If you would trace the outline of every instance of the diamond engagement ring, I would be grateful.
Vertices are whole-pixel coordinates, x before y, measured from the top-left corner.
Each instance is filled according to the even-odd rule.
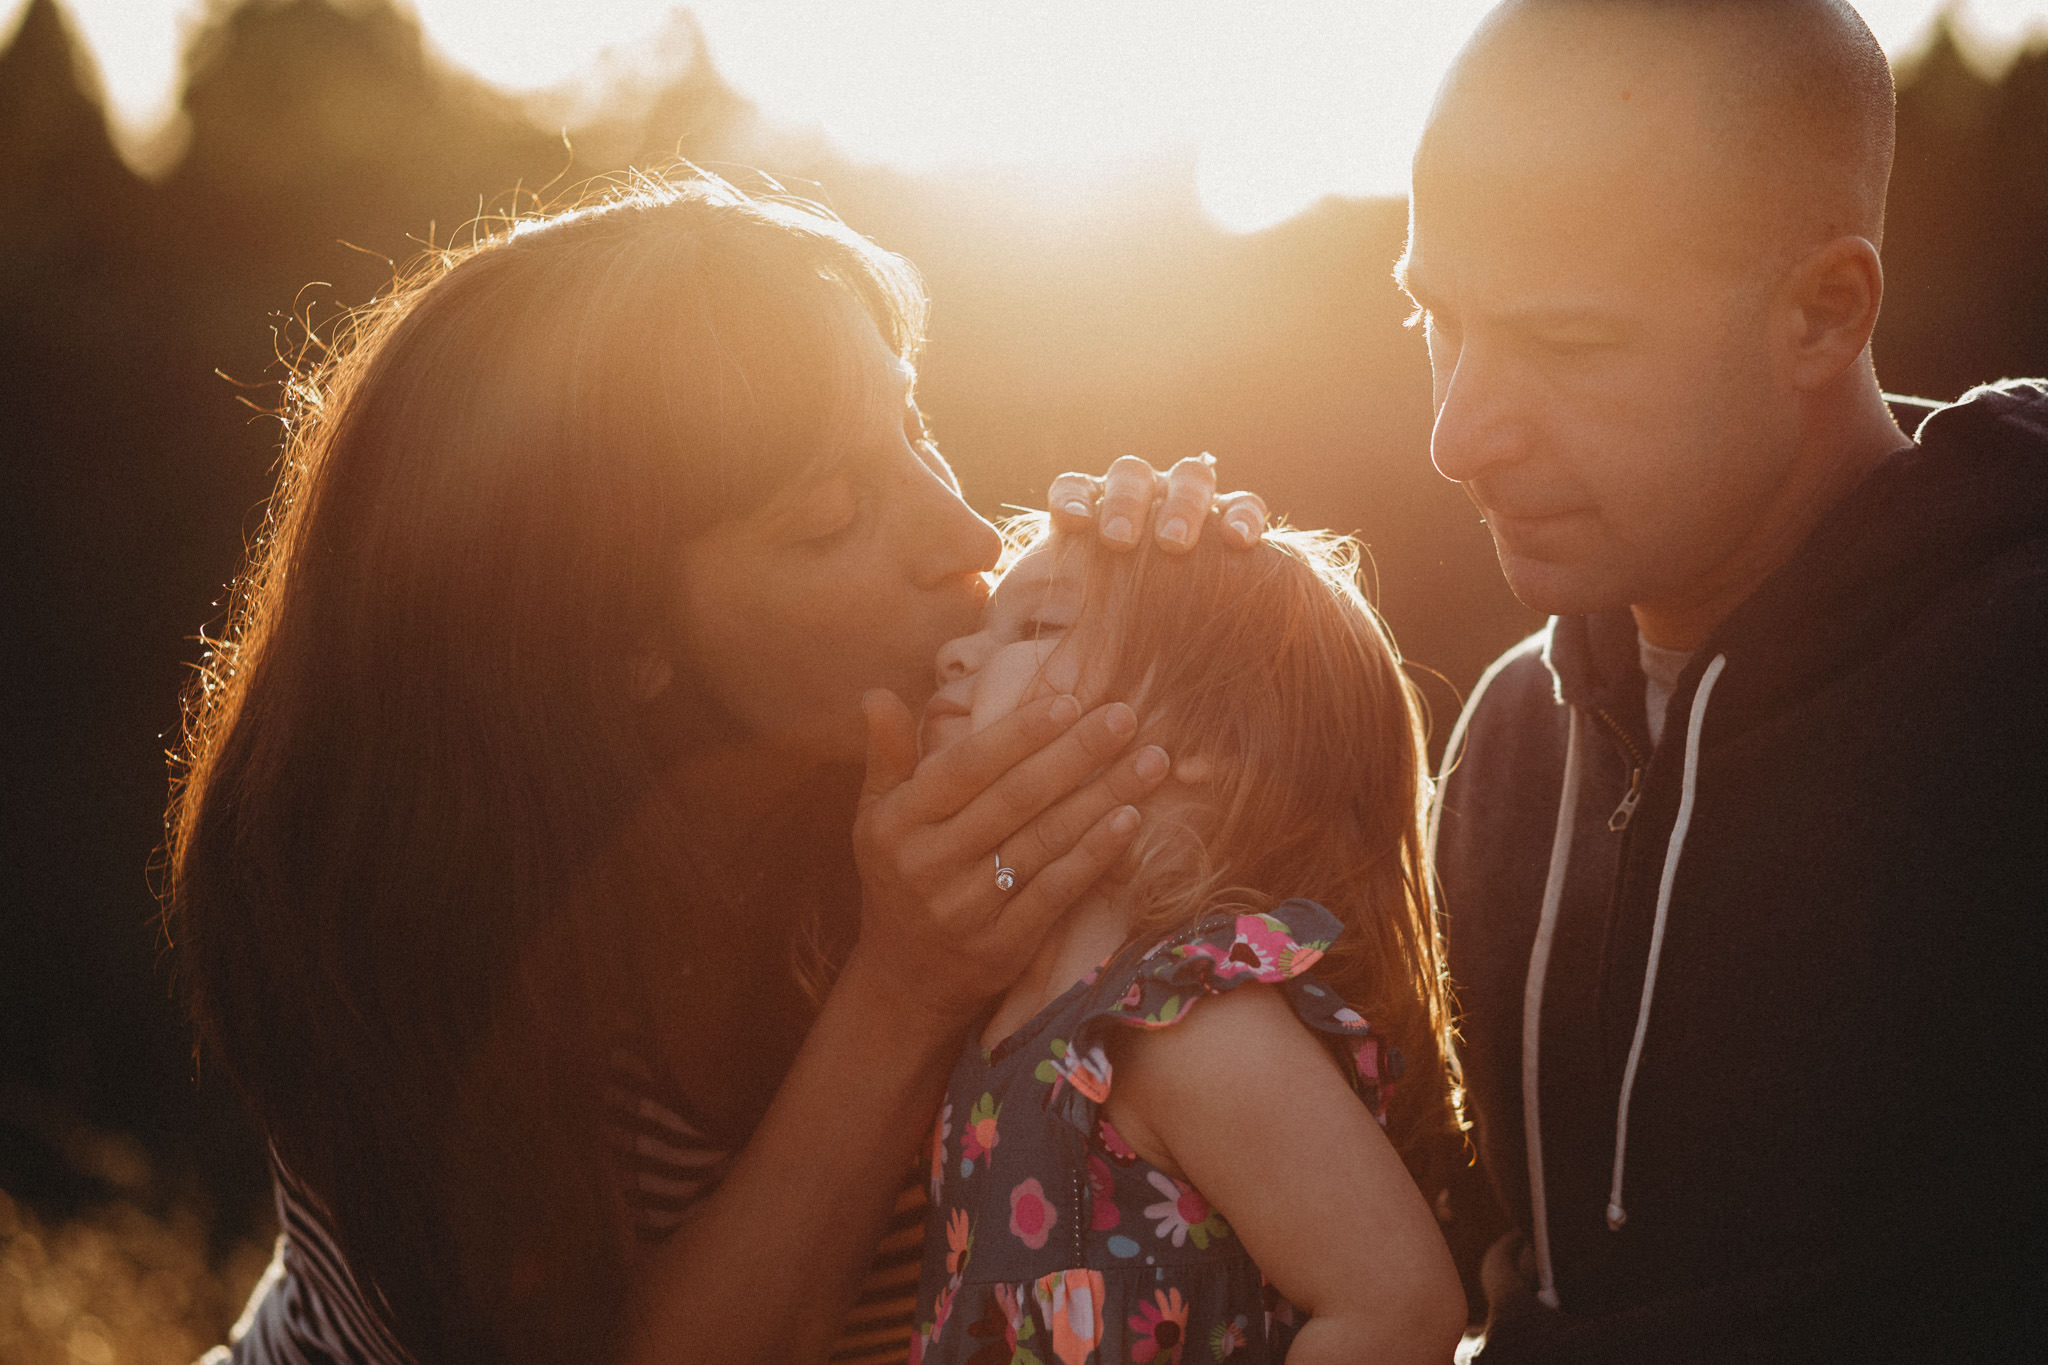
[[[1008,892],[1014,887],[1016,880],[1016,869],[1004,865],[999,850],[994,855],[996,864],[995,881],[997,888],[1003,892]]]

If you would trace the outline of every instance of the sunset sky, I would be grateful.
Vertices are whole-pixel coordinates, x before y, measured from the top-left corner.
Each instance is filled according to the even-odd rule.
[[[1250,231],[1284,219],[1325,194],[1402,193],[1407,158],[1435,82],[1487,0],[847,0],[698,0],[692,6],[720,71],[778,124],[819,127],[850,156],[913,170],[1002,166],[1043,174],[1048,185],[1086,183],[1163,149],[1194,157],[1204,208],[1224,227]],[[597,67],[644,71],[675,48],[674,0],[411,0],[431,43],[449,60],[513,91],[557,86]],[[174,114],[179,51],[207,0],[61,0],[91,45],[124,147],[139,147]],[[1975,54],[1989,65],[2029,34],[2048,35],[2048,0],[1966,0],[1956,7]],[[1895,59],[1923,40],[1938,0],[1863,0],[1858,6]],[[10,32],[26,0],[0,0],[0,31]]]

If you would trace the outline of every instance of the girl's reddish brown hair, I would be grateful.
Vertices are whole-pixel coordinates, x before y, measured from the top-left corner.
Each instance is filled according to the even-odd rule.
[[[1179,758],[1205,758],[1201,827],[1149,818],[1134,849],[1132,942],[1150,944],[1215,914],[1262,911],[1296,896],[1322,903],[1345,927],[1317,970],[1404,1055],[1405,1068],[1389,1099],[1389,1133],[1419,1180],[1440,1178],[1442,1161],[1455,1152],[1459,1122],[1449,996],[1431,873],[1425,856],[1429,781],[1423,707],[1386,628],[1358,588],[1362,548],[1351,538],[1282,528],[1270,531],[1249,551],[1228,547],[1210,533],[1188,555],[1116,554],[1095,541],[1061,538],[1062,572],[1077,559],[1086,584],[1080,616],[1061,644],[1089,650],[1084,676],[1089,701],[1123,699],[1139,707],[1146,737]],[[1042,516],[1009,528],[1017,554],[1048,536]]]

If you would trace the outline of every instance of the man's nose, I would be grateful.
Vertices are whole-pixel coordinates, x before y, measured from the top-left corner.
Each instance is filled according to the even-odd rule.
[[[1511,367],[1496,363],[1483,352],[1468,344],[1451,357],[1447,372],[1434,375],[1436,413],[1430,445],[1432,463],[1445,478],[1467,484],[1498,465],[1517,459],[1525,417],[1526,396],[1519,393]]]

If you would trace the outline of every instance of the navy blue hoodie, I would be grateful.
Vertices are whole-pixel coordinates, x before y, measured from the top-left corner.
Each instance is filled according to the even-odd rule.
[[[1483,1365],[1542,1360],[2016,1359],[2048,1350],[2026,1340],[2048,1281],[2043,1253],[2048,919],[2048,385],[2026,380],[1978,390],[1924,420],[1913,447],[1887,457],[1691,659],[1671,698],[1662,744],[1652,752],[1629,612],[1558,620],[1497,662],[1466,709],[1443,790],[1438,845],[1451,966],[1464,1016],[1464,1061],[1481,1162],[1517,1232],[1488,1259],[1493,1323]],[[1540,1134],[1540,1194],[1524,1117],[1531,1108]]]

